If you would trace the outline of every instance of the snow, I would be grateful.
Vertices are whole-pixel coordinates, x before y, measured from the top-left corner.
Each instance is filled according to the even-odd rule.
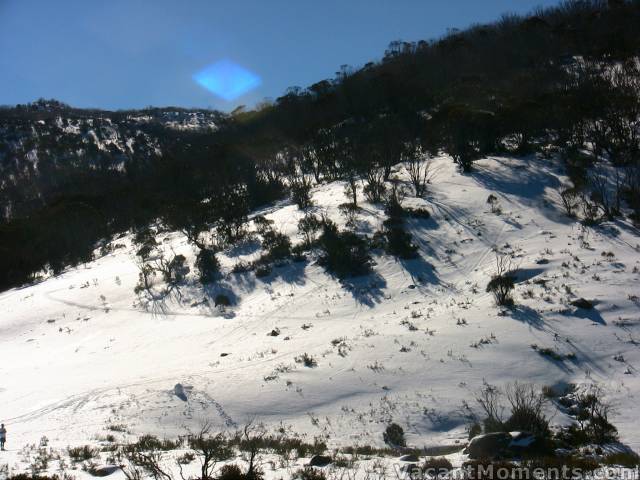
[[[489,158],[478,162],[475,174],[460,175],[449,158],[436,158],[438,170],[425,199],[406,198],[405,205],[430,208],[432,219],[407,221],[422,257],[404,262],[379,254],[372,275],[339,282],[313,261],[275,268],[270,276],[258,280],[253,273],[229,274],[214,287],[204,290],[192,279],[181,290],[182,296],[144,309],[133,291],[139,275],[129,237],[114,242],[125,246],[95,261],[26,287],[0,293],[0,344],[4,362],[0,366],[0,419],[8,428],[8,444],[0,463],[18,464],[21,446],[36,443],[45,435],[52,446],[83,445],[108,432],[108,425],[125,425],[132,435],[150,433],[169,438],[196,430],[207,420],[217,429],[234,429],[253,419],[273,428],[283,424],[311,440],[324,436],[330,446],[382,445],[382,431],[391,420],[403,426],[408,444],[419,447],[464,443],[476,408],[475,396],[484,381],[498,386],[517,379],[542,385],[599,383],[618,407],[611,420],[619,428],[622,441],[634,449],[640,448],[640,432],[637,427],[640,353],[638,348],[640,253],[638,231],[626,221],[609,222],[589,230],[563,215],[557,188],[566,181],[551,162],[538,159]],[[494,246],[513,249],[519,270],[514,309],[501,311],[484,288],[495,268]],[[314,188],[315,207],[344,225],[337,206],[345,201],[344,184],[337,182]],[[262,212],[297,243],[297,222],[303,213],[285,201]],[[357,222],[359,231],[372,235],[386,218],[380,206],[364,203]],[[259,244],[249,242],[224,252],[220,259],[228,272],[239,259],[252,259],[259,254]],[[161,244],[187,256],[193,265],[194,251],[181,234],[161,236]],[[237,303],[222,314],[212,303],[218,292],[228,293]],[[530,347],[534,344],[575,358],[555,362]],[[594,310],[578,310],[568,303],[580,297],[595,301]],[[306,368],[294,359],[305,352],[317,359],[316,368]],[[498,197],[502,213],[493,215],[485,201],[490,193]],[[554,424],[568,421],[561,413],[552,411]],[[278,327],[279,336],[266,335]]]

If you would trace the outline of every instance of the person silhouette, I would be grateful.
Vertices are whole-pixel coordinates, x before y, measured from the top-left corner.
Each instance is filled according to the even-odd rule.
[[[5,447],[6,437],[6,429],[3,423],[1,424],[0,425],[0,450],[4,451],[5,450],[4,445]]]

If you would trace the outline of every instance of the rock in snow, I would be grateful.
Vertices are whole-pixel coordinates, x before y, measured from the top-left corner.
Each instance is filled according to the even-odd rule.
[[[399,459],[399,461],[408,462],[418,462],[419,460],[418,456],[417,456],[413,454],[408,454],[401,456]]]
[[[323,467],[330,464],[332,462],[331,457],[322,455],[314,455],[310,460],[308,464],[310,466]]]
[[[578,308],[585,309],[592,309],[594,304],[590,301],[583,298],[579,298],[571,302],[571,306],[572,305]]]
[[[474,437],[464,451],[471,459],[494,458],[498,457],[519,455],[524,453],[528,448],[535,448],[536,444],[536,436],[529,432],[495,432]]]
[[[500,455],[508,448],[512,441],[512,437],[509,433],[503,432],[496,432],[477,436],[472,439],[463,453],[468,454],[471,459],[489,458],[493,458]]]
[[[177,383],[174,387],[174,392],[176,396],[180,399],[184,401],[187,401],[187,395],[184,387],[181,383]]]
[[[92,475],[98,477],[103,477],[108,476],[114,473],[120,469],[118,466],[112,465],[107,465],[99,467],[95,468],[92,472]]]

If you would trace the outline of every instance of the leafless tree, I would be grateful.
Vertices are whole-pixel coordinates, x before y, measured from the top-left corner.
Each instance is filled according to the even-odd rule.
[[[254,424],[253,420],[248,422],[239,434],[241,448],[245,453],[246,451],[248,467],[245,476],[247,480],[254,480],[259,477],[260,459],[260,453],[263,448],[265,438],[267,435],[267,431],[262,424]]]
[[[374,203],[380,203],[386,190],[385,181],[385,169],[376,165],[372,165],[366,172],[366,184],[363,191],[368,200]]]
[[[503,424],[504,407],[501,402],[502,392],[497,387],[485,383],[476,400],[486,416],[484,421],[486,431],[494,431],[499,430]]]
[[[428,184],[430,183],[434,172],[432,166],[432,158],[430,154],[426,152],[418,145],[411,144],[409,151],[404,156],[407,171],[414,189],[416,197],[422,197],[426,192]]]
[[[545,436],[548,432],[548,421],[544,413],[544,408],[548,401],[546,397],[532,384],[516,382],[506,385],[505,391],[505,395],[511,408],[511,414],[507,424],[510,429],[525,430],[540,435]]]

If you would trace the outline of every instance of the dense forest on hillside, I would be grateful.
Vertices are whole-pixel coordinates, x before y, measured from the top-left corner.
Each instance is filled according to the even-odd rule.
[[[379,202],[391,187],[392,165],[407,161],[416,195],[421,195],[426,177],[421,159],[444,152],[465,172],[472,172],[474,161],[490,154],[543,155],[563,162],[572,181],[561,193],[569,214],[577,210],[584,221],[593,222],[627,213],[640,222],[640,32],[640,1],[572,1],[525,16],[507,15],[495,23],[452,32],[439,39],[414,43],[392,42],[382,60],[354,70],[344,65],[334,77],[304,88],[293,87],[272,103],[226,115],[218,112],[169,109],[117,112],[78,110],[50,100],[0,110],[0,289],[34,280],[44,269],[56,273],[68,266],[91,260],[96,248],[105,247],[113,237],[132,228],[143,239],[146,225],[182,230],[203,253],[200,260],[215,259],[215,249],[236,239],[252,208],[289,196],[304,209],[312,184],[339,179],[346,180],[354,208],[362,195]]]

